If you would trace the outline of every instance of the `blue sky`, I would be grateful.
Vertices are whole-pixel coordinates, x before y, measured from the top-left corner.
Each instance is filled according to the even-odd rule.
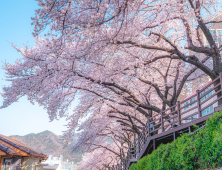
[[[0,92],[2,92],[2,87],[10,84],[5,81],[4,70],[2,70],[2,66],[5,61],[10,63],[14,63],[17,58],[21,58],[21,55],[10,45],[12,42],[19,47],[25,44],[32,46],[34,39],[31,34],[33,27],[31,24],[31,17],[33,17],[38,6],[36,0],[1,0],[0,3],[1,8],[0,13],[0,21],[1,25],[0,30]],[[53,132],[58,135],[62,135],[62,131],[66,130],[66,127],[64,126],[66,123],[65,119],[57,120],[50,122],[46,111],[41,107],[39,107],[37,103],[33,105],[28,101],[26,97],[23,97],[17,102],[4,109],[0,109],[0,134],[7,135],[25,135],[31,133],[37,133],[41,132],[45,130],[49,130]],[[0,105],[2,105],[3,99],[0,95]]]

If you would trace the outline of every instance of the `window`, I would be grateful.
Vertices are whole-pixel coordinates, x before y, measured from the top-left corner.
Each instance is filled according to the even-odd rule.
[[[194,102],[195,101],[195,97],[194,97],[190,99],[190,103]],[[192,106],[196,103],[194,103],[189,106]]]
[[[190,116],[189,118],[185,120],[185,123],[189,123],[190,121]]]
[[[192,98],[183,105],[187,107],[184,108],[184,110],[186,110],[190,107],[196,104],[191,102],[194,102],[195,101],[195,97]],[[191,103],[193,104],[190,105],[188,104]],[[187,105],[189,106],[186,106]]]
[[[184,105],[185,106],[189,104],[188,100]],[[183,109],[186,110],[190,107],[188,106]]]
[[[195,116],[189,117],[185,120],[185,123],[189,123],[192,119],[193,120],[197,118],[197,115],[193,115]]]
[[[201,97],[200,101],[203,101],[204,100],[212,95],[212,91],[207,94],[206,95],[202,97],[202,95],[211,89],[211,86],[209,87],[202,92],[200,93],[200,97]]]
[[[210,32],[212,35],[214,40],[215,40],[216,42],[217,38],[216,30],[211,29]]]
[[[217,39],[219,46],[222,45],[222,30],[217,30]]]
[[[213,38],[215,41],[217,46],[220,47],[218,46],[222,45],[222,29],[210,29],[210,33],[212,34]],[[210,47],[210,46],[206,38],[204,36],[205,41],[205,45],[208,47]]]
[[[4,166],[4,170],[11,170],[12,159],[5,159]]]
[[[11,165],[11,162],[5,162],[5,170],[10,170],[11,168],[10,169]]]
[[[150,127],[152,127],[151,130],[154,130],[154,125],[151,122]],[[153,126],[153,127],[152,126]]]
[[[213,105],[210,106],[202,111],[201,114],[202,112],[202,116],[209,115],[207,114],[213,113]]]

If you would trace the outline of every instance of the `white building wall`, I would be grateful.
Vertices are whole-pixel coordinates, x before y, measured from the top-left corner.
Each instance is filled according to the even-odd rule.
[[[214,108],[218,106],[218,102],[215,103],[211,106],[206,109],[202,110],[205,107],[209,104],[217,99],[217,95],[215,95],[215,96],[211,98],[207,101],[205,103],[201,104],[201,108],[202,112],[201,113],[202,117],[214,112]],[[192,102],[190,100],[186,101],[188,102],[187,109],[186,107],[182,109],[182,113],[188,110],[197,106],[197,102],[196,102],[191,106],[188,104]],[[198,108],[196,108],[182,115],[182,118],[186,118],[184,117],[194,114],[196,112],[198,112]],[[199,96],[205,98],[200,100],[204,101],[203,100],[207,97],[208,97],[212,96],[215,92],[214,90],[211,92],[207,94],[209,95],[201,96],[201,95]],[[191,120],[183,120],[182,123],[186,123],[190,121]],[[193,119],[198,118],[198,115],[194,115],[193,118]],[[197,98],[198,97],[194,97],[196,101]],[[185,103],[182,105],[184,106],[187,104]]]
[[[61,155],[58,157],[54,157],[51,155],[49,155],[48,159],[44,162],[41,163],[48,166],[58,166],[56,170],[62,170],[62,168],[63,156]]]

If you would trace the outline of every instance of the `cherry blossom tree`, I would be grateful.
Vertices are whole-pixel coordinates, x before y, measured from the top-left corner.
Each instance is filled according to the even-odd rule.
[[[220,23],[220,2],[216,0],[161,0],[157,1],[149,0],[144,1],[126,0],[84,0],[80,1],[70,0],[38,0],[39,8],[36,12],[36,16],[32,18],[35,27],[32,35],[36,37],[36,44],[31,48],[27,47],[19,48],[13,45],[24,57],[13,64],[5,64],[4,68],[7,72],[8,80],[12,82],[11,86],[3,88],[4,103],[1,108],[7,107],[21,97],[26,95],[31,102],[36,102],[47,110],[51,121],[66,116],[68,121],[67,130],[63,135],[72,136],[82,119],[86,119],[79,128],[82,133],[79,141],[73,148],[86,147],[88,154],[96,160],[102,151],[106,150],[107,155],[106,163],[102,163],[97,167],[112,165],[116,163],[109,160],[117,155],[120,160],[126,151],[122,148],[127,147],[127,142],[120,145],[114,142],[122,142],[124,135],[128,141],[133,134],[140,134],[142,128],[145,124],[148,117],[169,107],[175,105],[186,84],[199,77],[208,76],[212,79],[216,78],[221,71],[220,52],[221,48],[210,33],[211,23]],[[79,98],[79,103],[72,114],[67,112],[75,98]],[[208,47],[204,46],[203,35],[209,43]],[[112,145],[112,151],[106,149]],[[87,156],[84,160],[91,161]],[[113,142],[107,143],[108,138]]]
[[[91,170],[101,170],[106,168],[110,168],[113,167],[112,163],[113,163],[117,164],[118,162],[115,156],[116,155],[111,153],[106,150],[98,149],[94,151],[89,153],[85,153],[81,162],[79,163],[78,164],[78,169]]]
[[[73,151],[82,148],[85,152],[83,159],[80,164],[80,169],[98,169],[109,168],[118,164],[120,160],[126,159],[126,153],[128,149],[129,145],[130,139],[133,133],[131,132],[127,132],[122,129],[121,123],[109,118],[105,112],[101,112],[100,114],[96,113],[90,115],[90,118],[85,121],[78,129],[82,132],[77,143],[73,147]]]

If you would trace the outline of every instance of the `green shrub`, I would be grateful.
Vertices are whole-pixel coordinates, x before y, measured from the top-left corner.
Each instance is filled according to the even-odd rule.
[[[210,117],[206,122],[207,126],[201,129],[196,133],[191,135],[187,133],[183,134],[171,143],[166,144],[162,144],[154,151],[150,154],[144,157],[134,164],[132,164],[129,170],[176,170],[181,169],[185,170],[202,169],[210,167],[216,167],[222,165],[222,111],[214,113],[214,116]]]

